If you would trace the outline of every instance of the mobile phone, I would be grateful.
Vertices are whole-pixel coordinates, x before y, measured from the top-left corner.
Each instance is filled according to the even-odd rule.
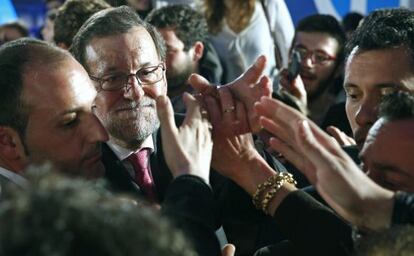
[[[288,67],[288,79],[290,82],[292,81],[299,75],[300,71],[301,56],[300,56],[299,52],[295,51],[293,51],[291,56],[291,60]]]

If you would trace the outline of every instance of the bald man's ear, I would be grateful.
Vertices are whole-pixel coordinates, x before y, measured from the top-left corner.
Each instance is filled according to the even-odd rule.
[[[193,47],[192,47],[194,52],[193,57],[193,61],[198,62],[203,56],[204,48],[204,44],[200,41],[196,41]]]
[[[16,130],[10,127],[6,126],[0,126],[0,158],[5,161],[10,165],[16,168],[23,168],[26,162],[27,157],[26,154],[22,139],[19,134]]]

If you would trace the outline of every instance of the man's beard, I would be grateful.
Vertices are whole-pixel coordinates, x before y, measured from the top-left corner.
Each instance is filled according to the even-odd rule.
[[[158,129],[160,125],[156,110],[155,100],[145,96],[138,102],[129,101],[122,103],[104,117],[102,117],[97,113],[111,137],[121,142],[129,147],[136,147],[141,145],[144,140]],[[120,113],[115,110],[127,108],[129,109]]]
[[[190,61],[187,61],[185,66],[179,71],[175,70],[171,72],[167,72],[166,77],[167,75],[168,89],[168,95],[169,95],[173,94],[175,96],[174,94],[178,92],[183,91],[182,89],[187,87],[188,83],[188,79],[189,77],[193,72],[193,68]]]

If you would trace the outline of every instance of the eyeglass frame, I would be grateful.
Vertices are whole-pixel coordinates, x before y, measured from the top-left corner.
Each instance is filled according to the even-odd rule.
[[[293,52],[298,52],[301,57],[301,59],[302,61],[309,58],[312,62],[312,64],[319,65],[324,65],[328,63],[329,61],[333,61],[337,60],[337,57],[332,56],[325,52],[320,50],[309,50],[303,47],[295,47],[294,49],[293,47],[292,53],[293,55]],[[315,57],[317,53],[319,53],[325,55],[324,58],[326,55],[326,59],[322,61],[316,61]],[[305,54],[302,55],[300,51],[301,50],[306,51]]]
[[[118,88],[109,90],[103,88],[103,84],[109,80],[110,78],[105,79],[102,77],[97,77],[89,74],[90,79],[93,81],[97,82],[99,85],[100,90],[109,92],[113,92],[118,91],[122,89],[126,89],[128,86],[130,77],[133,76],[137,79],[139,85],[142,87],[145,85],[152,85],[160,81],[164,78],[165,74],[166,67],[164,62],[159,63],[159,64],[151,66],[143,67],[136,71],[135,74],[131,73],[127,75],[123,74],[122,76],[127,78],[125,84],[122,86]],[[138,75],[142,70],[154,68],[158,69],[160,66],[162,70],[162,74],[160,78],[156,81],[150,83],[146,83],[142,82]]]

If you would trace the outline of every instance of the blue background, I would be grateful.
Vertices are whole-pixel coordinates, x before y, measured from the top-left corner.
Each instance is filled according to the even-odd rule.
[[[378,8],[391,7],[397,7],[402,5],[406,7],[414,7],[414,0],[285,0],[295,24],[302,18],[308,15],[316,13],[324,13],[331,14],[340,19],[343,16],[350,11],[355,11],[351,9],[352,2],[359,2],[359,5],[363,7],[358,10],[361,14],[366,14],[369,12]],[[15,20],[19,17],[25,23],[29,25],[32,35],[37,35],[39,30],[43,24],[46,10],[43,0],[0,0],[0,24]],[[326,6],[332,6],[334,11],[327,10]],[[316,3],[316,1],[320,3],[320,9]]]

